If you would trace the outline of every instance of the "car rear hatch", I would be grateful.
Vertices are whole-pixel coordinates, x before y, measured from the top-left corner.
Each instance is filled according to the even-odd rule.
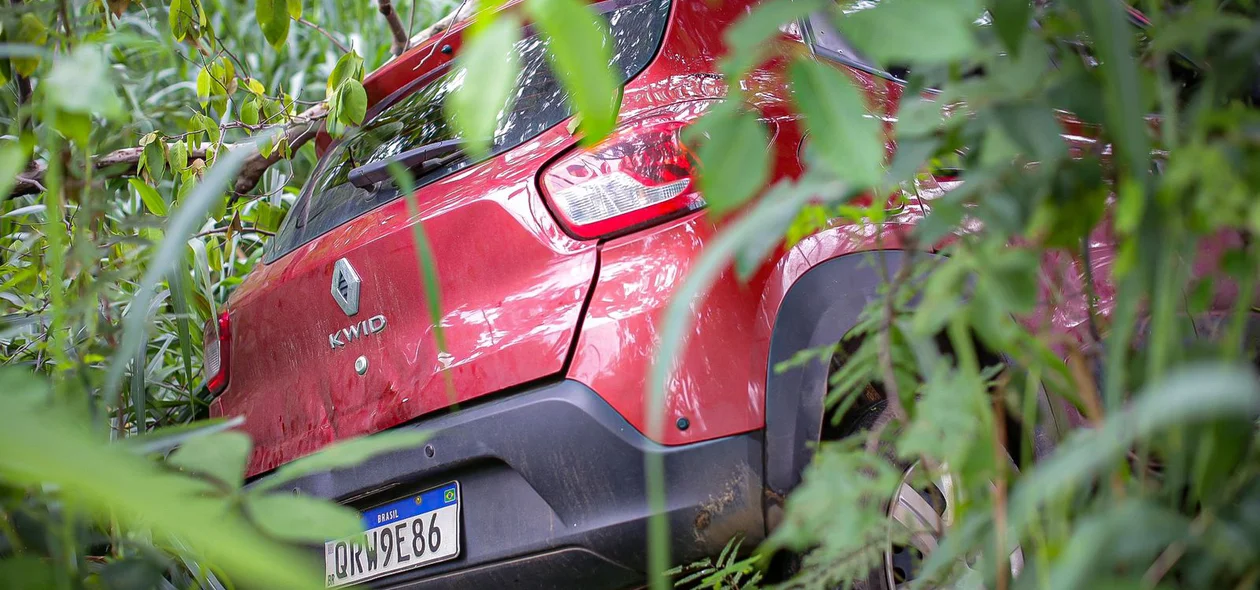
[[[557,224],[537,190],[538,170],[575,142],[563,123],[570,115],[565,93],[545,60],[545,41],[529,32],[516,46],[522,66],[511,107],[500,114],[490,158],[475,162],[461,156],[417,173],[414,210],[391,179],[360,187],[349,181],[353,169],[395,158],[404,151],[457,138],[443,118],[443,101],[464,79],[462,72],[443,66],[408,78],[370,110],[366,124],[329,148],[270,244],[262,264],[237,289],[228,304],[230,335],[227,391],[211,406],[214,415],[241,415],[256,444],[249,473],[264,472],[336,440],[378,431],[466,400],[557,374],[563,370],[598,263],[595,242],[571,239]],[[614,66],[628,83],[652,61],[665,32],[670,0],[621,0],[596,4],[607,13],[614,37]],[[423,232],[435,263],[438,293],[427,289],[416,239]],[[439,296],[441,342],[428,308],[434,294]],[[457,32],[439,42],[459,47]]]

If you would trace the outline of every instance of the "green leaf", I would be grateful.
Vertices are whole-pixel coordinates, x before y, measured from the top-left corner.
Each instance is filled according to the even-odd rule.
[[[186,142],[182,140],[173,142],[169,147],[168,162],[173,172],[179,172],[188,166],[188,151]]]
[[[489,149],[500,112],[507,108],[516,76],[519,71],[518,57],[513,47],[520,36],[519,22],[511,15],[500,15],[464,45],[456,59],[456,69],[464,69],[463,82],[445,103],[448,118],[458,131],[467,152],[475,157],[481,156]]]
[[[260,109],[258,99],[251,99],[243,104],[241,108],[241,122],[247,125],[257,125],[259,122],[259,111]]]
[[[288,12],[289,17],[295,20],[303,18],[303,7],[302,0],[287,0]]]
[[[1019,51],[1024,34],[1030,29],[1032,20],[1032,2],[1028,0],[990,0],[987,5],[993,20],[993,25],[998,37],[1009,52],[1016,55]]]
[[[170,464],[183,469],[211,477],[233,489],[239,488],[243,483],[245,467],[252,447],[252,442],[247,434],[237,431],[227,431],[188,439],[167,459]]]
[[[164,142],[160,141],[154,141],[144,146],[142,154],[147,172],[155,179],[162,178],[163,174],[167,167],[167,155]]]
[[[48,28],[34,11],[27,11],[22,13],[17,31],[17,39],[24,43],[39,46],[47,42],[48,36]],[[41,58],[37,55],[25,57],[12,57],[11,60],[14,68],[18,74],[27,77],[33,75],[41,62]]]
[[[0,580],[14,582],[14,585],[8,587],[16,590],[20,588],[39,589],[49,589],[56,588],[59,571],[50,560],[31,554],[11,554],[4,559],[0,561]]]
[[[265,86],[258,80],[254,78],[248,78],[245,83],[246,90],[259,97],[265,94],[266,90]]]
[[[259,481],[253,489],[261,491],[270,489],[307,475],[334,470],[355,465],[371,457],[392,451],[415,448],[429,439],[429,433],[412,430],[394,430],[343,441],[333,444],[314,454],[301,458],[282,466],[273,474]]]
[[[143,346],[137,348],[132,360],[129,398],[132,403],[134,427],[140,433],[147,431],[148,418],[146,384],[147,347]]]
[[[1101,427],[1079,430],[1056,448],[1053,456],[1041,462],[1019,479],[1010,496],[1008,513],[1013,531],[1007,538],[1018,538],[1023,530],[1043,515],[1043,506],[1053,500],[1071,497],[1076,488],[1093,485],[1099,475],[1108,467],[1123,461],[1135,444],[1176,426],[1202,423],[1213,419],[1255,415],[1260,409],[1260,384],[1254,371],[1246,367],[1217,364],[1200,364],[1183,367],[1162,380],[1147,387],[1136,395],[1132,405],[1109,415]],[[971,545],[963,534],[954,533],[945,537],[941,545],[925,560],[921,575],[929,579],[957,562]]]
[[[214,144],[219,142],[220,138],[220,129],[219,125],[216,121],[205,115],[200,113],[194,113],[190,126],[195,129],[199,129],[207,133],[207,138],[210,143]]]
[[[825,164],[839,178],[862,188],[875,186],[883,175],[882,163],[885,157],[885,150],[882,126],[879,120],[869,115],[863,96],[847,76],[834,68],[810,59],[798,59],[790,66],[790,76],[794,90],[794,95],[810,131],[810,141],[818,150]]]
[[[361,81],[364,74],[363,58],[358,55],[354,50],[341,56],[331,72],[327,81],[327,97],[331,98],[344,81],[351,79]]]
[[[148,210],[155,215],[166,217],[168,210],[166,202],[156,190],[142,180],[137,178],[128,178],[128,183],[137,193]]]
[[[913,63],[920,64],[942,64],[967,58],[976,53],[978,46],[973,35],[971,21],[981,15],[969,13],[973,3],[963,0],[884,0],[872,8],[853,11],[837,18],[837,27],[856,48],[884,67]]]
[[[755,114],[739,109],[728,103],[708,114],[703,128],[708,131],[708,136],[700,145],[696,153],[701,166],[700,187],[712,215],[721,215],[736,209],[745,203],[762,189],[770,175],[769,138],[766,130]]]
[[[184,256],[177,259],[177,266],[168,279],[171,293],[172,306],[175,313],[176,331],[180,345],[180,352],[184,373],[184,384],[190,389],[195,387],[192,359],[192,348],[193,344],[191,326],[192,316],[187,299],[188,294],[192,292],[191,287],[188,282],[190,278],[190,271],[188,257]],[[197,403],[190,400],[190,405]]]
[[[1129,176],[1145,176],[1149,170],[1150,153],[1148,131],[1144,117],[1148,109],[1136,60],[1133,54],[1135,28],[1130,24],[1129,16],[1119,1],[1073,0],[1078,10],[1085,18],[1086,31],[1093,40],[1093,47],[1100,64],[1107,134],[1114,138],[1117,161]]]
[[[899,142],[904,138],[924,136],[935,133],[940,127],[943,119],[941,101],[929,98],[925,98],[908,93],[902,96],[897,112],[897,121],[895,127],[896,135]]]
[[[267,41],[278,50],[282,48],[287,40],[290,24],[288,0],[255,0],[255,17]]]
[[[1062,129],[1058,120],[1050,108],[1032,104],[1002,105],[994,107],[994,114],[997,120],[1003,127],[1008,138],[1033,160],[1045,164],[1052,164],[1067,156],[1067,147],[1061,135]]]
[[[780,34],[780,28],[783,24],[805,17],[822,6],[822,2],[815,0],[773,0],[759,3],[750,12],[742,17],[724,33],[723,38],[727,48],[727,53],[722,65],[722,71],[730,79],[738,79],[758,64],[769,47],[768,43]]]
[[[201,104],[204,108],[211,95],[213,82],[208,68],[202,68],[198,73],[196,80],[196,88],[198,99]]]
[[[17,141],[0,141],[0,195],[8,195],[16,183],[17,176],[25,168],[27,161],[27,152]]]
[[[770,255],[782,242],[783,236],[797,217],[800,209],[796,207],[786,206],[765,211],[762,232],[747,235],[746,240],[739,246],[735,255],[737,276],[742,280],[747,280],[759,268],[766,263]],[[814,175],[808,174],[796,181],[788,179],[778,182],[768,189],[762,199],[768,201],[799,202],[813,195],[818,195],[826,186]]]
[[[183,41],[192,28],[196,17],[195,11],[191,0],[172,0],[169,9],[169,24],[172,35],[176,41]]]
[[[45,98],[62,110],[70,113],[86,115],[98,115],[110,118],[122,115],[122,104],[110,74],[112,69],[98,46],[86,45],[77,45],[69,55],[60,57],[54,64],[52,70],[42,85]]]
[[[583,134],[582,142],[587,146],[604,138],[613,129],[620,105],[621,87],[612,69],[612,45],[607,21],[593,13],[585,3],[578,0],[530,0],[525,6],[548,41],[548,56],[555,72],[568,92],[579,115],[579,126]]]
[[[327,540],[344,538],[361,531],[361,520],[357,511],[320,498],[289,494],[274,493],[270,494],[250,494],[246,496],[245,506],[250,519],[265,533],[279,540],[302,543],[322,543]]]
[[[283,218],[283,210],[266,202],[260,202],[256,205],[254,214],[255,226],[265,231],[274,232],[278,229],[279,225]]]
[[[313,586],[311,571],[319,571],[309,555],[262,536],[221,498],[208,495],[205,482],[160,467],[158,463],[132,453],[121,445],[106,444],[100,431],[63,405],[48,403],[47,389],[24,368],[2,367],[0,375],[0,415],[5,418],[4,428],[0,428],[0,448],[25,450],[21,453],[0,453],[0,476],[7,484],[32,489],[54,487],[57,501],[100,522],[117,522],[123,531],[144,531],[153,538],[176,539],[183,548],[236,579],[246,580],[260,588],[307,588]],[[0,566],[0,579],[8,580],[10,575],[24,576],[31,569]]]
[[[366,114],[367,104],[366,92],[363,86],[357,79],[346,79],[337,91],[338,113],[338,118],[347,125],[357,125],[361,124]]]

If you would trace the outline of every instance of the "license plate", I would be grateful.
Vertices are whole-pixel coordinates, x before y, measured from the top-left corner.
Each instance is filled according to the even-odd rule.
[[[457,557],[460,551],[460,499],[458,482],[450,483],[362,512],[364,533],[344,539],[326,542],[326,587],[337,587],[427,565]]]

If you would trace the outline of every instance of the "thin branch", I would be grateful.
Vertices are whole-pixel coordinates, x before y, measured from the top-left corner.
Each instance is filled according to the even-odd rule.
[[[869,453],[877,451],[882,431],[894,420],[905,421],[907,416],[896,380],[892,357],[891,336],[892,325],[895,317],[895,299],[900,290],[911,276],[913,257],[916,250],[909,248],[909,253],[896,275],[890,281],[882,257],[877,265],[881,276],[881,282],[889,285],[882,307],[882,319],[878,337],[877,359],[881,372],[887,404],[876,420],[876,424],[867,440],[866,449]]]
[[[234,197],[247,193],[256,186],[264,173],[273,165],[283,158],[285,150],[275,149],[269,156],[263,157],[256,146],[249,148],[255,151],[244,161],[233,187]],[[306,111],[297,117],[300,121],[289,124],[283,132],[290,152],[296,151],[316,136],[321,126],[320,123],[327,114],[327,106],[319,105]]]
[[[204,237],[212,235],[225,234],[230,230],[237,234],[254,233],[264,235],[270,237],[275,235],[274,232],[269,231],[258,228],[240,228],[234,229],[229,225],[224,227],[217,227],[195,234],[194,237]]]
[[[474,12],[475,4],[466,0],[462,0],[460,5],[453,11],[440,19],[425,29],[410,38],[409,46],[416,46],[442,32],[442,37],[432,44],[428,53],[421,62],[427,62],[442,45],[453,24],[469,16]]]
[[[316,24],[304,18],[297,18],[297,22],[316,30],[327,38],[338,48],[344,53],[350,53],[351,50],[345,45],[339,41],[328,31]]]
[[[399,56],[407,49],[409,42],[406,29],[403,25],[393,6],[391,0],[378,0],[378,10],[386,20],[392,34],[391,53],[395,56]]]
[[[237,195],[247,193],[257,185],[264,172],[283,157],[283,150],[277,150],[265,157],[259,152],[257,146],[239,148],[254,150],[244,161],[233,186],[233,192]],[[292,121],[283,127],[290,151],[296,150],[315,137],[320,127],[319,123],[327,114],[327,108],[321,104],[293,117]],[[130,176],[136,174],[136,167],[143,152],[144,147],[132,147],[114,151],[96,158],[92,163],[96,170],[105,171],[108,176]],[[41,185],[47,166],[37,162],[32,168],[18,175],[15,185],[9,197],[38,193],[46,189]],[[206,145],[190,150],[189,158],[206,158]],[[232,146],[222,146],[231,149],[237,149]]]

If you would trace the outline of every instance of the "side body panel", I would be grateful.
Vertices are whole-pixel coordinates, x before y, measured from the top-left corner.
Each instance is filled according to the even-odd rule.
[[[782,249],[747,281],[740,281],[728,267],[705,296],[692,304],[694,322],[667,389],[664,445],[684,444],[750,431],[765,426],[769,347],[778,303],[792,282],[811,266],[838,255],[884,247],[895,247],[897,227],[914,222],[921,216],[917,202],[893,216],[882,237],[872,227],[841,225],[821,232],[787,249]],[[646,428],[648,380],[662,328],[661,322],[665,311],[703,251],[723,227],[701,212],[656,228],[611,241],[601,247],[601,267],[567,376],[593,388],[642,433]],[[680,74],[665,79],[669,93],[722,91],[716,63],[724,51],[722,32],[753,4],[727,1],[722,3],[688,2],[679,4],[674,25],[686,28],[686,51],[666,51],[656,65],[675,68]],[[800,173],[799,150],[802,139],[784,76],[785,60],[779,58],[761,65],[741,83],[751,105],[758,110],[773,139],[775,180],[794,177]],[[890,115],[900,90],[895,83],[846,68],[846,72],[864,89],[874,110]],[[790,30],[779,39],[787,55],[803,53],[806,49]],[[677,84],[712,77],[713,85]],[[627,103],[658,96],[643,97],[627,92]]]

